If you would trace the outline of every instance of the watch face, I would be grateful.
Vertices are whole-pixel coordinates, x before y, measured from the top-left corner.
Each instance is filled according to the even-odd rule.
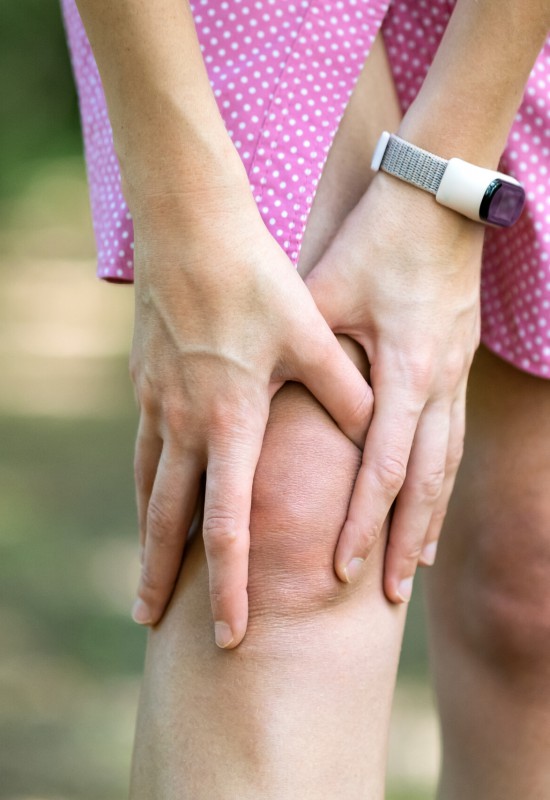
[[[525,202],[525,193],[523,188],[519,185],[496,179],[488,187],[482,200],[480,208],[480,218],[491,224],[506,227],[512,225],[519,218]]]

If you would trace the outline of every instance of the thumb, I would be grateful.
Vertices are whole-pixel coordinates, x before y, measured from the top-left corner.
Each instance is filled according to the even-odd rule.
[[[298,377],[329,413],[340,428],[357,446],[362,449],[373,412],[373,394],[371,388],[358,369],[340,345],[327,324],[323,323],[320,334],[317,326],[317,339],[307,347],[302,344]]]

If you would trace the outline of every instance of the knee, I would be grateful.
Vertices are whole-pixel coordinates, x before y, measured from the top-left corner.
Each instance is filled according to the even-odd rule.
[[[504,506],[483,529],[466,559],[470,566],[466,568],[467,579],[463,584],[462,620],[471,644],[477,652],[507,673],[539,665],[547,669],[550,657],[550,520],[550,505],[546,499],[533,502],[531,497],[529,504],[525,501]]]
[[[346,516],[349,501],[360,461],[360,452],[339,430],[329,416],[303,388],[293,384],[275,398],[254,485],[251,522],[251,545],[249,575],[250,616],[296,616],[328,608],[350,595],[350,588],[343,585],[336,576],[333,565],[335,547]]]

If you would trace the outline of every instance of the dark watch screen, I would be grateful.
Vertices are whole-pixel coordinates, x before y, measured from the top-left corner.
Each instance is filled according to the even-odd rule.
[[[482,200],[479,213],[481,219],[491,224],[504,227],[510,226],[516,222],[520,215],[525,202],[525,193],[523,187],[496,179],[489,184]]]

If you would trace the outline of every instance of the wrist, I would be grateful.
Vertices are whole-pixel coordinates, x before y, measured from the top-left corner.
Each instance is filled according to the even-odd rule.
[[[219,257],[210,260],[211,264],[222,264],[228,253],[235,255],[242,248],[255,251],[263,235],[269,236],[255,202],[243,167],[244,179],[229,172],[218,173],[216,180],[205,181],[200,185],[186,186],[183,182],[176,190],[161,188],[155,192],[142,192],[132,210],[136,252],[134,271],[136,279],[151,281],[162,280],[175,269],[180,281],[185,273],[193,274],[204,271],[206,257],[218,252]],[[163,266],[162,270],[157,269],[159,264]]]
[[[162,222],[169,225],[172,221],[184,219],[198,222],[203,214],[210,211],[214,213],[228,209],[252,199],[247,174],[238,156],[221,147],[215,153],[194,149],[195,158],[192,164],[188,164],[184,158],[171,164],[157,161],[154,165],[146,159],[125,172],[121,171],[122,188],[135,224],[154,219],[157,225]]]
[[[459,158],[446,159],[384,130],[374,151],[371,167],[374,171],[383,171],[434,196],[438,203],[453,210],[474,221],[509,228],[519,218],[525,202],[525,190],[513,177],[497,171],[476,165]]]
[[[115,137],[115,147],[120,166],[123,193],[133,214],[138,212],[140,205],[153,196],[160,195],[179,194],[192,196],[216,191],[217,187],[233,184],[249,186],[245,169],[218,113],[190,118],[174,111],[163,115],[161,124],[158,117],[152,120],[152,125],[140,124],[136,133],[122,137]]]
[[[485,227],[451,209],[437,203],[434,196],[420,189],[383,172],[376,172],[367,193],[370,198],[369,205],[384,222],[382,226],[374,226],[371,230],[374,237],[379,234],[387,238],[390,228],[393,241],[402,243],[406,249],[425,251],[439,249],[446,253],[457,253],[464,249],[476,253],[481,251]]]

